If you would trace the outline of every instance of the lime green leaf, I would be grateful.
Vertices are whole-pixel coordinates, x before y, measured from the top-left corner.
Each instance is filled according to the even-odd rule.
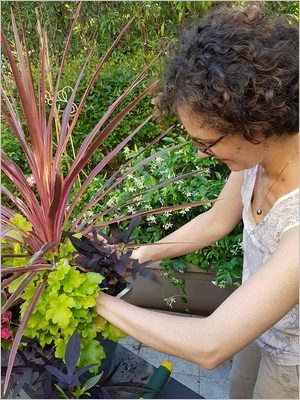
[[[93,328],[96,332],[100,332],[104,330],[102,329],[105,329],[106,324],[107,326],[108,321],[104,319],[104,318],[99,315],[97,315],[94,320],[93,324]]]
[[[102,346],[100,344],[97,340],[93,340],[89,343],[85,343],[83,339],[83,344],[80,361],[80,366],[88,365],[89,364],[96,363],[100,365],[102,359],[106,356]],[[96,366],[91,368],[90,372],[97,372],[99,367],[100,366]]]
[[[60,260],[57,266],[56,270],[49,273],[48,278],[49,285],[54,285],[65,278],[71,268],[71,267],[65,259],[61,259],[63,260]]]
[[[53,341],[53,337],[47,330],[46,332],[42,332],[39,336],[39,342],[42,347],[43,347],[47,344],[51,344]]]
[[[113,325],[109,323],[108,324],[105,331],[105,336],[103,335],[104,337],[116,342],[120,339],[124,338],[128,335],[125,332]]]
[[[23,274],[19,277],[10,283],[8,287],[8,292],[11,293],[15,292],[15,291],[22,281],[27,275],[27,273]]]
[[[64,357],[66,347],[67,341],[68,343],[68,339],[67,337],[64,339],[56,339],[55,344],[56,344],[56,348],[55,355],[57,358],[63,359]]]
[[[99,289],[98,285],[103,281],[104,277],[98,273],[90,272],[89,272],[85,274],[86,278],[86,280],[82,285],[80,288],[80,292],[85,294],[88,295],[93,295],[96,297],[99,291]]]
[[[30,317],[27,323],[27,327],[29,328],[38,330],[39,329],[45,329],[48,327],[49,323],[45,318],[43,314],[42,315],[39,311],[35,311]]]
[[[77,288],[86,280],[85,276],[73,267],[69,270],[64,279],[64,281],[62,287],[64,291],[64,292],[69,293],[73,292],[75,288]]]
[[[119,339],[124,338],[128,335],[124,333],[124,332],[115,326],[113,325],[103,318],[99,316],[100,317],[96,317],[93,325],[93,329],[98,332],[102,332],[101,333],[103,337],[111,340],[117,342]]]
[[[20,214],[16,213],[10,220],[11,222],[18,227],[27,232],[31,232],[32,230],[32,224],[28,221],[27,221],[25,217],[24,217]]]
[[[90,341],[96,337],[97,333],[97,332],[93,330],[89,327],[85,328],[84,328],[81,330],[82,334],[82,338],[88,338]]]
[[[60,329],[58,325],[54,324],[53,324],[49,321],[47,321],[47,327],[48,329],[51,334],[51,335],[56,336],[59,330]]]
[[[69,337],[73,334],[74,330],[77,328],[79,321],[75,320],[74,316],[73,316],[69,323],[67,327],[63,329],[63,332],[64,336]],[[80,331],[79,328],[78,331]]]
[[[72,307],[74,303],[73,299],[63,294],[59,296],[58,296],[56,300],[50,304],[50,308],[46,313],[45,317],[47,320],[51,319],[53,323],[57,323],[60,327],[65,328],[67,327],[69,323],[72,316],[72,312],[70,311],[70,307]]]
[[[71,256],[72,259],[73,255],[76,251],[75,247],[74,247],[69,239],[68,240],[65,244],[61,244],[59,248],[59,258],[67,258]]]

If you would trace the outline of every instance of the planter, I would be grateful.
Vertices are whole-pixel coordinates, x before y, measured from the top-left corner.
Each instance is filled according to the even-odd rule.
[[[211,271],[205,271],[196,266],[191,265],[183,274],[179,273],[177,276],[186,280],[186,288],[188,296],[188,302],[192,314],[206,316],[211,314],[236,288],[222,288],[216,287],[212,282],[216,275]],[[164,299],[169,297],[178,295],[178,290],[170,286],[169,280],[161,275],[162,269],[158,261],[146,267],[154,273],[159,280],[159,284],[139,276],[134,280],[131,278],[126,278],[133,283],[133,288],[130,297],[128,301],[135,305],[147,308],[167,311],[184,312],[184,305],[179,296],[175,297],[176,301],[172,306],[172,308],[168,307]]]
[[[132,382],[142,385],[147,385],[150,379],[157,369],[156,367],[124,347],[119,343],[116,350],[113,361],[113,365],[119,365],[116,371],[109,382],[110,387],[106,387],[107,396],[104,398],[125,399],[136,399],[147,398],[144,391],[139,390],[139,386],[128,388],[117,385],[120,383],[125,382],[129,383]],[[197,399],[204,398],[176,380],[171,375],[156,397],[160,399]],[[97,398],[98,393],[97,384],[91,392],[92,398]]]

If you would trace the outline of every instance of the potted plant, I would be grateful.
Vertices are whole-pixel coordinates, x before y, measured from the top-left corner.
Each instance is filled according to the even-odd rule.
[[[21,41],[14,15],[12,19],[14,42],[12,47],[2,31],[2,42],[4,51],[3,100],[2,112],[6,126],[19,142],[32,174],[27,178],[21,168],[2,151],[2,170],[10,182],[10,187],[3,186],[2,192],[7,200],[2,207],[2,300],[3,346],[8,350],[8,360],[3,392],[7,392],[17,353],[27,348],[27,339],[37,341],[43,357],[54,356],[60,359],[64,357],[67,341],[76,329],[81,339],[81,349],[79,365],[96,364],[93,368],[98,370],[101,361],[105,356],[103,348],[95,336],[100,332],[103,337],[116,341],[125,334],[96,314],[94,304],[100,290],[114,290],[119,283],[124,286],[123,274],[130,263],[130,273],[144,273],[142,266],[130,258],[132,247],[125,244],[137,223],[135,217],[202,205],[204,201],[146,211],[142,209],[146,199],[138,195],[127,195],[120,204],[110,205],[103,211],[95,215],[90,211],[94,204],[101,202],[131,174],[146,163],[174,149],[182,148],[184,142],[165,148],[131,167],[130,161],[110,171],[107,165],[151,119],[150,115],[109,152],[103,152],[103,159],[90,171],[85,169],[94,154],[118,125],[151,90],[157,82],[146,84],[138,94],[132,93],[146,76],[152,64],[148,65],[119,97],[114,101],[84,140],[74,157],[65,162],[67,147],[93,85],[107,60],[132,23],[135,17],[128,22],[99,63],[82,96],[78,99],[80,84],[93,50],[89,52],[64,108],[58,108],[57,103],[62,84],[61,77],[82,3],[77,8],[58,71],[55,86],[51,86],[52,76],[48,55],[47,36],[38,22],[40,45],[38,65],[33,64],[26,43],[26,34],[23,28]],[[98,192],[83,207],[79,212],[73,213],[80,199],[84,195],[93,179],[103,177]],[[132,219],[127,232],[119,233],[117,224],[128,219]],[[141,209],[133,214],[121,212],[133,204]],[[184,175],[167,180],[166,185],[182,179]],[[95,230],[106,229],[99,240]],[[150,189],[154,190],[162,186],[161,182]],[[159,139],[168,133],[168,129],[159,135]],[[109,225],[113,235],[107,235]],[[159,140],[154,139],[146,148]],[[125,99],[126,104],[118,108]]]
[[[121,368],[120,361],[117,361],[113,367],[109,369],[109,373],[104,376],[104,370],[100,373],[90,372],[94,367],[97,367],[97,363],[85,365],[79,369],[77,365],[80,357],[81,349],[80,337],[77,331],[74,331],[67,343],[64,355],[64,360],[58,359],[54,356],[48,357],[43,355],[43,350],[36,341],[27,341],[27,346],[22,351],[18,351],[19,358],[16,363],[15,368],[15,374],[11,378],[10,385],[13,388],[11,398],[19,397],[34,398],[80,398],[89,396],[95,398],[110,398],[115,393],[121,391],[131,393],[135,398],[146,393],[151,394],[157,391],[148,386],[147,382],[136,382],[132,380],[128,380],[116,381],[115,374]],[[149,380],[151,374],[147,373],[144,380]],[[2,365],[2,370],[7,367]]]

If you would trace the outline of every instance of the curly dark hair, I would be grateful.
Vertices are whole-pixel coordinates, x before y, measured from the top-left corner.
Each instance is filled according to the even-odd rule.
[[[201,21],[194,24],[182,37],[175,48],[175,54],[167,62],[162,82],[161,93],[158,99],[158,107],[161,111],[176,114],[178,107],[188,103],[196,115],[200,115],[208,127],[216,128],[225,134],[234,133],[242,134],[250,142],[257,143],[273,135],[294,134],[298,132],[298,26],[287,22],[281,17],[272,15],[262,6],[253,4],[245,7],[216,7],[210,10]]]

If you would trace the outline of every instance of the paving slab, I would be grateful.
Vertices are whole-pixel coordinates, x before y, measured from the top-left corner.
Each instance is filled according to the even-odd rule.
[[[209,370],[202,368],[196,364],[182,359],[159,352],[147,346],[143,345],[131,337],[120,340],[121,344],[142,358],[156,367],[158,367],[162,361],[169,360],[173,365],[174,369],[171,375],[171,377],[207,399],[228,399],[229,378],[229,374],[231,366],[231,360],[227,361],[217,368],[213,370]]]
[[[171,376],[174,379],[178,381],[189,388],[190,389],[198,393],[199,393],[199,376],[197,375],[190,375],[179,373],[172,373]]]
[[[173,356],[169,356],[169,360],[173,365],[173,373],[195,375],[199,378],[199,366],[196,364]]]
[[[200,382],[199,389],[198,393],[202,396],[207,399],[228,399],[229,384],[228,380],[216,379],[204,377],[200,377]]]

